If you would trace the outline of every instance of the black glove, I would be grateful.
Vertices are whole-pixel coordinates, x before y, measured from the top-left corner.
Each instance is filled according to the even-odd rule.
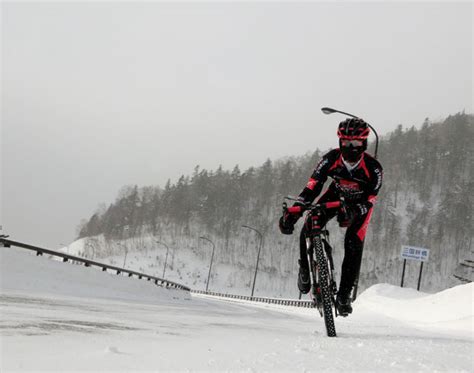
[[[298,220],[300,216],[301,215],[295,214],[293,214],[286,211],[285,210],[283,214],[280,218],[279,222],[279,226],[281,233],[286,235],[290,235],[292,234],[294,230],[294,226]]]
[[[354,220],[368,213],[369,208],[365,204],[361,203],[355,204],[346,204],[343,208],[338,211],[337,220],[341,228],[342,227],[347,227],[351,225]]]
[[[293,233],[294,229],[294,222],[290,219],[288,218],[290,217],[288,213],[284,213],[283,216],[280,217],[279,222],[279,228],[281,233],[286,235],[290,235]]]
[[[302,213],[296,213],[298,214],[288,212],[286,202],[283,205],[283,214],[279,220],[279,228],[282,234],[288,235],[292,234],[294,230],[294,226],[298,220],[302,215]],[[293,205],[293,207],[298,206],[305,206],[305,202],[299,198]]]

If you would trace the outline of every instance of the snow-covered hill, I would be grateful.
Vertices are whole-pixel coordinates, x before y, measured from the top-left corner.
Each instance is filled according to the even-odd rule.
[[[132,238],[125,240],[105,240],[102,235],[78,240],[61,250],[70,254],[95,258],[101,262],[122,267],[125,263],[126,268],[162,277],[167,251],[164,246],[156,243],[156,238],[150,235],[142,236],[139,240]],[[180,241],[172,240],[170,235],[161,239],[166,242],[171,242],[165,273],[166,279],[180,283],[197,290],[205,290],[209,271],[212,248],[210,244],[195,240],[191,241],[184,237]],[[251,258],[246,258],[253,266],[233,266],[222,262],[217,249],[214,258],[209,286],[209,290],[250,296],[254,275],[257,253]],[[255,289],[255,295],[273,297],[282,297],[289,298],[298,296],[299,292],[296,286],[296,273],[270,271],[260,263]],[[96,258],[92,250],[96,247],[113,254],[104,257]],[[121,253],[116,255],[118,247]],[[127,256],[125,261],[125,251]]]
[[[346,319],[336,319],[339,338],[326,338],[321,318],[312,310],[216,299],[208,296],[190,297],[185,292],[160,288],[146,281],[104,273],[99,270],[60,262],[12,248],[0,248],[1,294],[1,371],[20,370],[64,371],[68,370],[239,371],[427,371],[473,371],[473,284],[463,285],[432,295],[382,284],[370,288],[355,302],[353,315]]]

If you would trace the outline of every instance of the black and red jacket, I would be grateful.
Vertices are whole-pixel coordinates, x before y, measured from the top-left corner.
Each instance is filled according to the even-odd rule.
[[[379,191],[382,185],[383,169],[379,162],[367,153],[363,153],[362,158],[354,169],[349,171],[343,161],[340,149],[334,149],[324,155],[311,176],[305,188],[298,197],[305,202],[313,202],[316,197],[321,193],[323,186],[329,176],[333,179],[328,191],[335,192],[340,196],[343,196],[348,203],[356,203],[364,207],[368,210],[372,207],[376,200]]]

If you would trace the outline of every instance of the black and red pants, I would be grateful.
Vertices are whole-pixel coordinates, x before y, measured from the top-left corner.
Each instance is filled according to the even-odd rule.
[[[349,295],[351,291],[357,275],[361,262],[365,237],[372,213],[373,208],[369,208],[366,214],[355,216],[346,231],[344,243],[344,257],[342,265],[339,292],[341,294]],[[308,214],[300,236],[300,251],[301,265],[308,267],[306,242],[305,238],[311,233],[310,230],[316,225],[323,228],[329,220],[335,217],[338,212],[337,209],[327,210],[324,214],[316,216]],[[322,203],[340,200],[337,191],[329,188],[326,192],[316,203]]]

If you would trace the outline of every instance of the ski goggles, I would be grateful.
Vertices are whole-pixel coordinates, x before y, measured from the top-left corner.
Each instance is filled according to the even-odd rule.
[[[341,146],[346,147],[348,147],[352,145],[354,147],[359,147],[363,145],[363,141],[361,140],[347,140],[341,139]]]

